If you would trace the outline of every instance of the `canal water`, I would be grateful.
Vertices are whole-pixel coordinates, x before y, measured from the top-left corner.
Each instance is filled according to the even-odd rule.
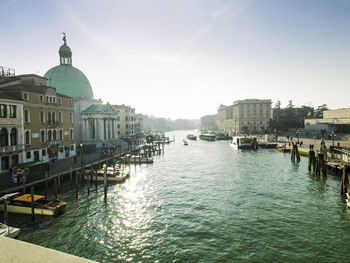
[[[64,214],[54,218],[38,218],[34,226],[26,220],[10,217],[23,229],[19,239],[101,262],[349,262],[350,250],[350,218],[339,192],[339,179],[330,176],[326,178],[315,176],[307,172],[307,159],[303,157],[300,164],[291,163],[289,154],[283,154],[274,150],[260,149],[256,151],[239,152],[232,149],[227,141],[208,142],[204,141],[190,141],[187,147],[181,143],[188,131],[176,131],[168,134],[172,139],[175,134],[176,142],[166,146],[164,155],[154,156],[154,165],[131,166],[132,176],[124,184],[110,185],[108,189],[108,201],[103,200],[103,184],[99,185],[97,194],[94,189],[87,196],[87,184],[80,189],[78,201],[75,197],[74,190],[70,190],[69,184],[64,185],[66,189],[59,198],[69,203]]]

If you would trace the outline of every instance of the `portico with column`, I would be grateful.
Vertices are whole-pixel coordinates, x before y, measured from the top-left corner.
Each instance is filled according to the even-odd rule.
[[[96,144],[97,147],[101,147],[105,144],[113,144],[113,141],[117,140],[118,136],[116,130],[118,120],[118,115],[117,111],[113,109],[110,104],[96,104],[91,106],[82,112],[81,116],[82,122],[82,138],[81,142],[84,144]]]

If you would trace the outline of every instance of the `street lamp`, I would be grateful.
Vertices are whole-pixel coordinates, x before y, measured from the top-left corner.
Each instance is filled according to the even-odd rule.
[[[336,135],[334,131],[331,132],[332,141],[333,143],[332,144],[334,148],[334,138]]]
[[[81,160],[81,168],[83,168],[83,144],[80,144],[80,148]]]
[[[297,144],[299,144],[299,136],[300,132],[298,128],[296,132],[297,140]]]

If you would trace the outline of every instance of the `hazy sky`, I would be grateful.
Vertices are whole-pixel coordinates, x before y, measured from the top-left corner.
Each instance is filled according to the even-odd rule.
[[[292,99],[296,107],[311,103],[314,107],[324,103],[331,108],[350,107],[350,0],[344,0],[250,0],[237,1],[219,0],[137,0],[112,1],[102,0],[95,1],[83,0],[0,0],[1,35],[0,40],[0,65],[16,69],[16,74],[33,73],[44,75],[47,70],[59,64],[58,50],[62,42],[62,32],[67,33],[67,42],[73,53],[73,65],[85,73],[93,88],[95,97],[111,103],[131,105],[140,113],[173,118],[198,118],[207,114],[215,114],[220,103],[231,104],[234,100],[251,98],[281,100],[283,107]]]

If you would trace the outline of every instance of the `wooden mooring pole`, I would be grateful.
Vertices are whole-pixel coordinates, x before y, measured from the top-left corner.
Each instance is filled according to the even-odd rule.
[[[72,171],[73,173],[72,168],[71,166],[70,171],[70,183],[71,189],[73,189],[73,185],[72,180],[73,180],[72,175]]]
[[[32,185],[31,190],[31,207],[32,221],[35,222],[35,215],[34,200],[34,188]]]
[[[104,198],[106,201],[107,197],[107,165],[105,164],[103,165],[104,171]]]
[[[7,198],[3,199],[4,215],[4,224],[7,225],[8,225],[8,216],[7,203],[7,199],[5,199]]]
[[[76,199],[78,198],[78,174],[79,173],[75,172],[75,185]]]
[[[309,151],[308,166],[308,171],[311,171],[311,167],[313,167],[313,171],[315,171],[315,152],[312,150]]]
[[[56,200],[57,198],[57,191],[58,193],[57,186],[57,180],[55,177],[54,182],[54,193]]]
[[[45,178],[45,187],[46,197],[48,194],[48,170],[46,170],[44,174]]]

